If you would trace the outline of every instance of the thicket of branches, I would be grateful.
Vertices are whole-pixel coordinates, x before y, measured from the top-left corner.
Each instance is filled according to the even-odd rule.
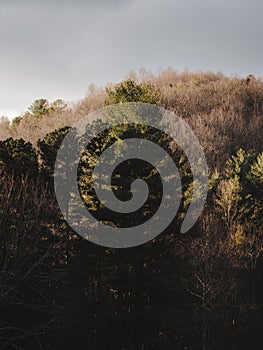
[[[105,90],[91,87],[86,97],[76,104],[69,105],[60,100],[50,103],[43,99],[35,101],[25,114],[9,122],[2,118],[0,129],[0,263],[0,349],[63,349],[166,350],[261,349],[263,341],[263,219],[263,160],[262,145],[263,123],[263,81],[250,76],[245,79],[228,78],[218,73],[177,73],[171,69],[154,76],[142,70],[140,80],[133,74],[126,80],[116,85],[108,86]],[[204,211],[192,231],[184,235],[178,234],[181,219],[187,207],[182,207],[179,214],[165,232],[149,243],[133,248],[121,250],[104,248],[93,244],[76,235],[66,224],[56,202],[53,186],[53,173],[57,150],[72,125],[86,114],[107,104],[126,102],[139,101],[157,104],[175,112],[187,121],[199,139],[207,158],[210,170],[209,191]],[[93,140],[93,146],[82,156],[79,178],[83,199],[91,210],[101,216],[89,178],[100,149],[129,131],[117,130]],[[191,200],[190,187],[185,187],[184,202]],[[182,159],[180,154],[174,154],[175,159]],[[188,172],[181,171],[188,180]],[[155,196],[150,198],[155,204]]]

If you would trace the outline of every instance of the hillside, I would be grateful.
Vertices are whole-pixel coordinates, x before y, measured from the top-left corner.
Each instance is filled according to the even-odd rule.
[[[52,102],[42,99],[32,102],[27,111],[10,122],[3,117],[0,124],[0,349],[59,349],[166,350],[261,349],[263,341],[263,152],[262,144],[263,126],[263,81],[250,76],[243,79],[226,77],[219,73],[179,73],[169,69],[155,76],[143,70],[138,78],[133,72],[121,83],[109,85],[104,89],[91,86],[84,98],[74,104],[58,100]],[[131,184],[137,176],[147,182],[149,189],[148,201],[134,216],[107,211],[106,205],[100,202],[95,190],[92,175],[96,162],[107,147],[127,137],[140,137],[159,142],[178,167],[182,185],[179,209],[174,218],[161,234],[145,244],[125,249],[120,249],[96,245],[77,234],[66,220],[78,205],[71,186],[65,194],[67,205],[66,215],[62,215],[54,189],[54,167],[58,150],[65,137],[71,133],[76,122],[91,112],[103,107],[133,101],[155,104],[173,112],[188,123],[198,138],[206,157],[209,170],[208,194],[202,214],[187,234],[180,234],[180,228],[192,201],[201,199],[193,195],[193,171],[183,150],[166,135],[143,126],[123,125],[99,133],[83,151],[77,170],[78,191],[84,205],[97,221],[111,227],[129,227],[141,224],[157,211],[163,192],[160,175],[150,164],[132,160],[117,168],[111,179],[116,197],[125,202],[132,198]],[[92,133],[93,124],[83,135]],[[120,146],[117,153],[125,152]],[[62,172],[61,182],[66,181]],[[72,153],[76,146],[72,141]]]

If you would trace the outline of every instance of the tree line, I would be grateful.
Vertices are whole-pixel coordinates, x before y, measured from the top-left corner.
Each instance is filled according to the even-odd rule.
[[[262,139],[263,82],[259,79],[226,78],[220,73],[178,73],[168,70],[157,76],[142,71],[141,81],[134,77],[101,90],[91,87],[87,97],[75,105],[68,105],[59,100],[52,104],[43,99],[35,101],[26,113],[11,124],[2,119],[0,149],[0,236],[0,349],[6,349],[122,349],[131,350],[178,349],[201,350],[224,349],[261,349],[263,329],[263,257],[262,253],[263,203],[263,166]],[[55,198],[53,180],[54,166],[58,148],[74,123],[87,113],[103,105],[139,101],[156,104],[175,112],[186,120],[198,137],[206,155],[210,170],[208,195],[204,212],[188,234],[179,234],[180,225],[191,199],[191,174],[183,152],[177,148],[169,151],[180,168],[184,186],[183,203],[174,221],[160,236],[142,246],[126,249],[115,249],[98,246],[78,236],[67,224],[62,216]],[[142,130],[117,128],[98,136],[82,156],[79,168],[79,189],[85,204],[101,222],[105,219],[105,209],[99,205],[93,189],[90,174],[102,150],[108,145],[132,132],[138,136]],[[150,167],[141,173],[141,164],[130,163],[127,167],[136,173],[128,173],[127,184],[138,174],[145,178],[156,191],[150,193],[149,205],[143,208],[141,215],[147,218],[149,206],[154,209],[158,206],[161,193],[158,176],[154,175]],[[110,224],[124,226],[127,218],[110,216]],[[116,195],[127,200],[124,190],[128,185],[124,183]],[[163,139],[163,143],[168,150],[169,140]],[[115,179],[124,169],[118,168]]]

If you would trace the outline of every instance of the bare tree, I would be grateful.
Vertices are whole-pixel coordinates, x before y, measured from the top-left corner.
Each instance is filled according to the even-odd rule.
[[[0,200],[0,314],[0,348],[18,348],[23,344],[34,344],[34,348],[41,348],[41,344],[46,341],[45,335],[55,330],[58,324],[58,319],[62,309],[62,305],[57,305],[55,293],[60,281],[63,271],[62,263],[64,255],[63,251],[63,239],[58,240],[55,234],[55,225],[46,226],[46,222],[53,214],[54,202],[47,185],[43,184],[38,178],[32,179],[27,175],[15,176],[1,169],[0,176],[1,187]]]

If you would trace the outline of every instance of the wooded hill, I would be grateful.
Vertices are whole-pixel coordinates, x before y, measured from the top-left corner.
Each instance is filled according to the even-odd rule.
[[[10,122],[4,117],[0,123],[0,329],[0,349],[63,349],[162,350],[263,349],[263,162],[262,142],[263,128],[263,81],[250,76],[244,79],[226,77],[219,73],[178,73],[169,69],[156,76],[144,71],[138,79],[134,74],[121,82],[103,89],[91,85],[85,98],[76,103],[66,103],[60,100],[52,102],[42,99],[35,101],[24,114]],[[156,104],[174,112],[188,123],[200,141],[206,156],[210,172],[209,191],[204,212],[188,234],[179,234],[179,227],[191,200],[191,173],[182,152],[172,154],[181,167],[184,189],[182,204],[177,216],[165,232],[149,243],[129,249],[111,249],[95,245],[77,235],[65,222],[58,207],[54,193],[53,174],[57,151],[64,137],[75,123],[89,113],[109,104],[136,101]],[[88,160],[98,155],[91,147],[81,161],[79,176],[79,185],[83,200],[87,206],[100,221],[105,220],[90,181],[90,173],[95,165]],[[101,134],[94,142],[102,147],[116,139],[116,130],[109,135]],[[159,193],[151,196],[150,207],[157,207]],[[110,224],[124,225],[126,221],[117,217]],[[118,137],[122,138],[128,130],[118,130]],[[150,182],[154,179],[147,174]]]

